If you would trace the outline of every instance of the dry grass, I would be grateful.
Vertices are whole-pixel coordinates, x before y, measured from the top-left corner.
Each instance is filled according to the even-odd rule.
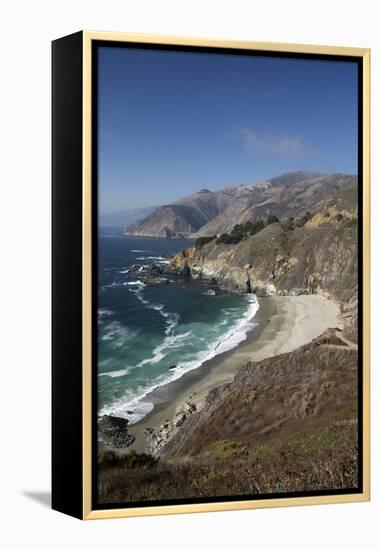
[[[161,500],[236,496],[356,488],[358,483],[358,457],[356,437],[356,424],[352,422],[333,427],[334,430],[292,438],[285,443],[248,448],[248,446],[229,442],[221,442],[206,454],[195,457],[173,457],[151,462],[151,467],[146,467],[147,461],[145,456],[140,465],[135,459],[132,466],[121,462],[99,472],[98,497],[101,503],[133,502]]]
[[[180,431],[165,445],[159,459],[146,455],[133,454],[121,456],[112,453],[99,456],[98,499],[101,503],[133,502],[289,493],[354,489],[358,484],[357,396],[357,352],[349,346],[343,346],[340,337],[336,339],[335,331],[328,331],[319,338],[293,352],[267,359],[259,363],[248,363],[238,371],[233,383],[219,386],[208,393],[205,407],[188,418]]]

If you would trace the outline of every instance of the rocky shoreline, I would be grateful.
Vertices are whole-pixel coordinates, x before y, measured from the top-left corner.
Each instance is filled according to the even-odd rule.
[[[357,305],[358,301],[358,263],[357,182],[354,176],[335,175],[296,182],[297,174],[274,180],[262,188],[265,200],[257,201],[256,195],[246,210],[246,194],[254,189],[242,189],[243,195],[198,230],[196,244],[179,252],[163,267],[136,268],[137,277],[145,284],[165,284],[186,278],[203,281],[225,292],[257,295],[260,305],[254,320],[256,326],[237,347],[213,358],[180,378],[153,391],[145,399],[154,408],[135,425],[123,424],[123,435],[107,434],[111,456],[100,455],[102,498],[111,502],[115,494],[127,500],[212,497],[357,488],[359,474]],[[133,229],[160,230],[166,234],[167,207]],[[190,232],[186,209],[169,207],[173,222],[180,217],[181,229]],[[192,200],[199,204],[212,199],[208,192]]]
[[[134,436],[128,433],[128,427],[129,421],[123,418],[107,415],[99,416],[97,427],[98,441],[103,447],[113,449],[125,449],[132,445],[135,440]]]
[[[337,305],[317,296],[301,296],[299,297],[267,297],[261,299],[261,304],[256,317],[257,327],[249,335],[247,340],[232,350],[205,363],[198,369],[189,372],[180,379],[157,390],[145,398],[150,402],[154,401],[154,410],[143,419],[129,428],[131,434],[136,437],[135,443],[130,446],[130,451],[147,452],[156,455],[164,454],[167,443],[185,432],[192,418],[200,414],[208,405],[208,394],[216,387],[233,384],[233,380],[243,366],[252,361],[260,361],[268,357],[274,357],[294,350],[318,337],[330,327],[340,330],[344,327],[339,317],[339,309]]]
[[[285,352],[295,353],[296,361],[305,368],[304,353],[318,345],[318,341],[328,340],[328,345],[344,346],[351,352],[356,341],[357,297],[357,249],[356,226],[351,223],[352,215],[343,224],[320,211],[294,222],[287,220],[270,224],[255,235],[247,235],[235,244],[229,245],[212,238],[203,245],[184,249],[171,258],[168,265],[163,267],[154,264],[134,267],[135,274],[146,285],[168,284],[178,276],[207,281],[228,292],[253,293],[259,297],[317,298],[331,300],[341,313],[338,323],[335,315],[331,315],[321,331],[305,318],[293,334],[288,333],[287,338],[293,343],[290,348],[274,346],[279,333],[284,330],[280,325],[272,332],[273,348],[264,355],[254,354],[254,344],[250,351],[249,361],[240,361],[226,383],[233,386],[233,377],[248,364],[259,366],[256,362],[269,357],[276,357]],[[186,393],[160,422],[154,421],[151,426],[143,422],[144,427],[124,427],[127,434],[124,449],[143,449],[155,455],[165,454],[172,441],[179,440],[194,420],[208,414],[210,392],[214,391],[214,385],[206,391]],[[307,314],[316,318],[322,302]],[[342,331],[342,339],[330,333],[330,329]],[[223,387],[224,380],[218,380],[218,387]],[[338,348],[330,348],[330,354],[335,353]],[[306,331],[307,322],[311,328],[310,332]],[[147,441],[141,447],[140,439]],[[118,449],[123,446],[112,445]]]

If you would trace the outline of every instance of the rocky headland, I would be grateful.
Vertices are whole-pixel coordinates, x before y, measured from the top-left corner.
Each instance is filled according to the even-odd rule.
[[[154,456],[154,463],[146,469],[144,457],[140,465],[132,468],[118,463],[114,450],[100,454],[102,501],[184,498],[355,488],[358,482],[358,352],[357,339],[358,253],[357,182],[354,176],[335,175],[327,177],[313,174],[305,180],[303,172],[301,177],[290,176],[264,184],[253,192],[272,194],[259,203],[241,208],[246,190],[242,190],[237,203],[226,206],[223,212],[240,205],[238,223],[214,216],[199,233],[196,245],[181,251],[172,258],[165,272],[171,276],[206,280],[229,292],[253,293],[260,297],[279,297],[284,300],[302,297],[306,315],[290,329],[282,326],[284,315],[272,316],[274,328],[268,318],[260,321],[262,333],[257,342],[245,350],[254,350],[249,359],[240,363],[233,375],[210,388],[204,395],[184,394],[180,404],[166,416],[160,425],[145,429],[146,444],[140,457]],[[312,296],[320,296],[333,302],[340,311],[339,317],[299,345],[287,348],[283,345],[272,353],[275,335],[296,344],[304,326],[312,327],[312,303],[305,300]],[[280,197],[288,197],[287,207],[281,203]]]
[[[333,198],[317,204],[315,208],[296,218],[292,217],[269,223],[253,234],[249,230],[237,225],[235,232],[205,239],[199,238],[195,246],[181,251],[171,259],[168,270],[182,276],[213,281],[226,291],[242,293],[252,292],[258,296],[320,294],[336,301],[342,306],[346,318],[350,315],[354,322],[356,314],[358,258],[357,251],[357,188],[355,183],[337,192]],[[232,240],[235,235],[235,242],[229,244],[227,236]]]

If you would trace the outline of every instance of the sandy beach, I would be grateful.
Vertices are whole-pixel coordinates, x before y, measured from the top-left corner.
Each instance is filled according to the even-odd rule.
[[[145,428],[157,429],[166,422],[170,421],[188,400],[200,408],[208,391],[213,387],[232,380],[237,370],[248,361],[259,361],[265,358],[291,351],[319,336],[325,329],[335,327],[342,328],[342,323],[339,317],[340,309],[338,305],[318,295],[303,295],[301,296],[279,296],[259,298],[259,309],[253,320],[257,325],[248,335],[247,339],[234,349],[219,355],[206,362],[202,366],[187,373],[177,380],[157,389],[146,397],[146,401],[154,403],[154,409],[138,423],[130,426],[129,431],[137,440],[127,449],[142,452],[146,450]]]

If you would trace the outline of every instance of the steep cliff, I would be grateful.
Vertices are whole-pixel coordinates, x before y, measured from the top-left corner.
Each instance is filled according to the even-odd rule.
[[[357,291],[357,274],[358,266],[357,245],[356,186],[353,185],[337,193],[332,199],[321,201],[313,214],[303,218],[272,223],[254,235],[245,235],[237,244],[225,244],[216,238],[200,247],[193,247],[180,252],[172,258],[169,268],[172,272],[200,279],[212,280],[225,290],[238,293],[253,292],[259,296],[274,295],[314,294],[318,293],[341,302],[346,310],[355,311]]]
[[[213,387],[198,405],[186,401],[187,410],[168,419],[154,434],[156,456],[132,455],[126,466],[124,458],[113,455],[101,457],[108,469],[100,469],[101,497],[104,502],[112,502],[116,495],[119,500],[167,499],[176,498],[179,490],[182,498],[215,497],[356,488],[358,484],[358,352],[356,323],[357,315],[358,267],[357,185],[354,179],[327,189],[319,180],[306,184],[299,182],[298,189],[293,195],[294,178],[287,178],[282,185],[293,203],[299,202],[298,215],[271,217],[270,223],[231,228],[229,235],[199,239],[196,246],[181,251],[171,259],[168,270],[181,276],[211,280],[226,290],[240,293],[253,292],[260,296],[320,293],[339,302],[345,322],[343,331],[332,327],[311,342],[292,351],[254,362],[249,361],[240,367],[232,381]],[[304,209],[309,193],[314,200],[310,213]],[[270,183],[266,190],[275,188],[275,181]]]

